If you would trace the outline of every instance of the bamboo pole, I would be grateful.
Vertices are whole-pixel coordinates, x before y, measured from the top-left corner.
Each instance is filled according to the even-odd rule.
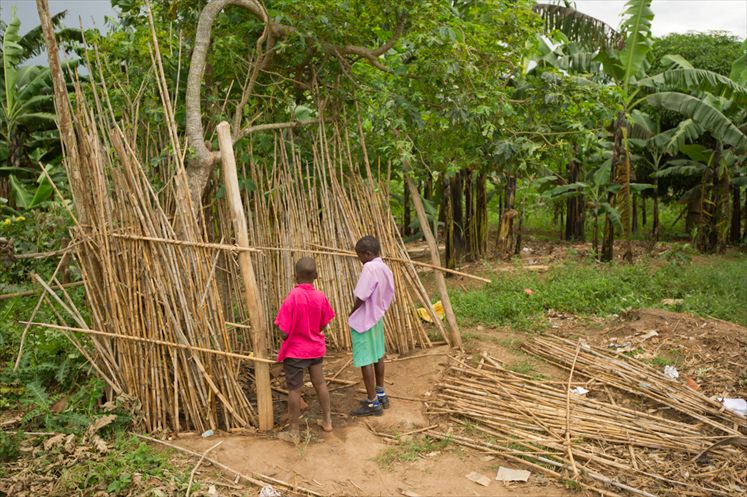
[[[255,356],[193,346],[160,340],[135,336],[124,335],[86,328],[82,328],[46,323],[27,321],[19,321],[19,323],[31,326],[36,326],[59,330],[106,337],[127,341],[130,341],[179,349],[216,355],[254,362],[255,363],[274,364],[277,362],[270,359],[254,357]]]
[[[429,247],[430,251],[432,264],[435,266],[441,266],[440,257],[435,239],[428,222],[422,200],[416,186],[408,173],[407,161],[405,161],[405,175],[406,181],[419,221],[420,225]],[[462,349],[462,343],[461,336],[448,293],[446,286],[445,279],[441,272],[436,272],[434,275],[449,327],[450,333],[450,346],[456,348]]]
[[[231,136],[230,125],[225,121],[216,126],[221,156],[222,168],[226,189],[226,195],[230,208],[238,245],[245,248],[249,246],[248,231],[245,215],[240,193],[235,160]],[[246,303],[250,321],[253,328],[252,334],[254,355],[261,360],[267,356],[266,336],[267,324],[263,307],[260,297],[250,255],[248,252],[241,252],[238,256],[241,273],[244,285]],[[255,366],[255,375],[258,410],[259,429],[265,431],[273,428],[273,409],[269,367],[266,363],[258,362]]]

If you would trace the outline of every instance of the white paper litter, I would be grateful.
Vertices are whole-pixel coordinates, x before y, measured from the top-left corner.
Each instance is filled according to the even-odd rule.
[[[668,378],[673,380],[678,378],[679,377],[679,373],[675,367],[670,365],[668,365],[664,367],[664,375]]]
[[[739,398],[723,398],[721,400],[723,405],[726,409],[739,415],[747,417],[747,400]]]
[[[215,430],[209,429],[201,434],[201,435],[203,438],[207,438],[212,436],[215,434],[214,431]]]
[[[570,393],[581,396],[585,395],[590,391],[580,386],[579,387],[575,387],[570,389]]]
[[[504,467],[500,466],[495,479],[498,481],[521,481],[526,482],[531,474],[530,471],[526,470],[516,469]]]
[[[485,487],[489,486],[491,479],[479,473],[475,472],[472,472],[465,476],[470,480]]]

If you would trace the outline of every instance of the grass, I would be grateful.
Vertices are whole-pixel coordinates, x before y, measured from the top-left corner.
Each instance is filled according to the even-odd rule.
[[[549,309],[584,316],[617,314],[639,308],[660,306],[663,298],[683,299],[679,310],[703,316],[712,316],[747,326],[747,254],[704,257],[690,264],[677,264],[658,261],[642,260],[633,265],[618,264],[606,265],[589,262],[571,262],[551,268],[546,274],[523,272],[500,273],[495,275],[492,282],[477,290],[467,291],[453,290],[451,295],[455,313],[465,325],[510,326],[522,330],[535,331],[542,330],[546,325],[545,313]],[[533,295],[525,295],[524,288],[533,289]]]
[[[402,441],[399,445],[390,447],[376,458],[376,462],[383,468],[390,468],[395,462],[411,462],[416,460],[426,454],[432,452],[446,449],[451,444],[451,440],[435,440],[426,436],[414,437],[406,442]]]
[[[168,454],[153,449],[132,435],[119,433],[111,451],[102,459],[83,459],[77,464],[63,471],[60,476],[59,485],[60,490],[70,492],[70,495],[86,493],[104,490],[115,495],[127,495],[129,491],[142,485],[138,480],[145,482],[150,481],[149,486],[159,483],[185,490],[188,477],[188,470],[176,470],[170,465]]]
[[[678,350],[674,349],[670,349],[656,355],[651,361],[652,364],[661,368],[668,366],[681,366],[684,362],[684,358],[683,354]]]

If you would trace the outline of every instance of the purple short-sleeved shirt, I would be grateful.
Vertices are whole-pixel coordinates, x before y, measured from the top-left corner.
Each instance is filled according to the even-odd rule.
[[[334,312],[324,293],[316,289],[311,284],[303,283],[295,286],[282,303],[275,321],[280,330],[288,335],[280,348],[277,360],[281,362],[286,358],[309,359],[323,357],[326,352],[325,336],[320,331],[334,318]]]
[[[391,303],[394,295],[394,284],[392,272],[379,256],[363,265],[362,271],[353,294],[364,303],[349,316],[348,323],[352,329],[360,333],[367,331],[371,328],[381,319]]]

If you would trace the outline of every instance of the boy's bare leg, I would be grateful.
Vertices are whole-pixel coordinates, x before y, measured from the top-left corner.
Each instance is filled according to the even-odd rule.
[[[328,432],[332,431],[330,400],[330,396],[325,378],[324,377],[322,364],[311,365],[309,369],[311,380],[320,402],[322,414],[322,421],[321,426],[324,431]]]
[[[362,374],[368,400],[376,400],[376,392],[375,388],[376,384],[376,376],[375,371],[374,364],[369,364],[361,367]]]
[[[288,396],[288,415],[289,433],[294,437],[299,437],[299,424],[301,401],[301,388],[298,389],[289,391]]]
[[[384,356],[377,361],[374,366],[375,374],[375,383],[376,387],[384,388],[384,377],[385,369]]]

